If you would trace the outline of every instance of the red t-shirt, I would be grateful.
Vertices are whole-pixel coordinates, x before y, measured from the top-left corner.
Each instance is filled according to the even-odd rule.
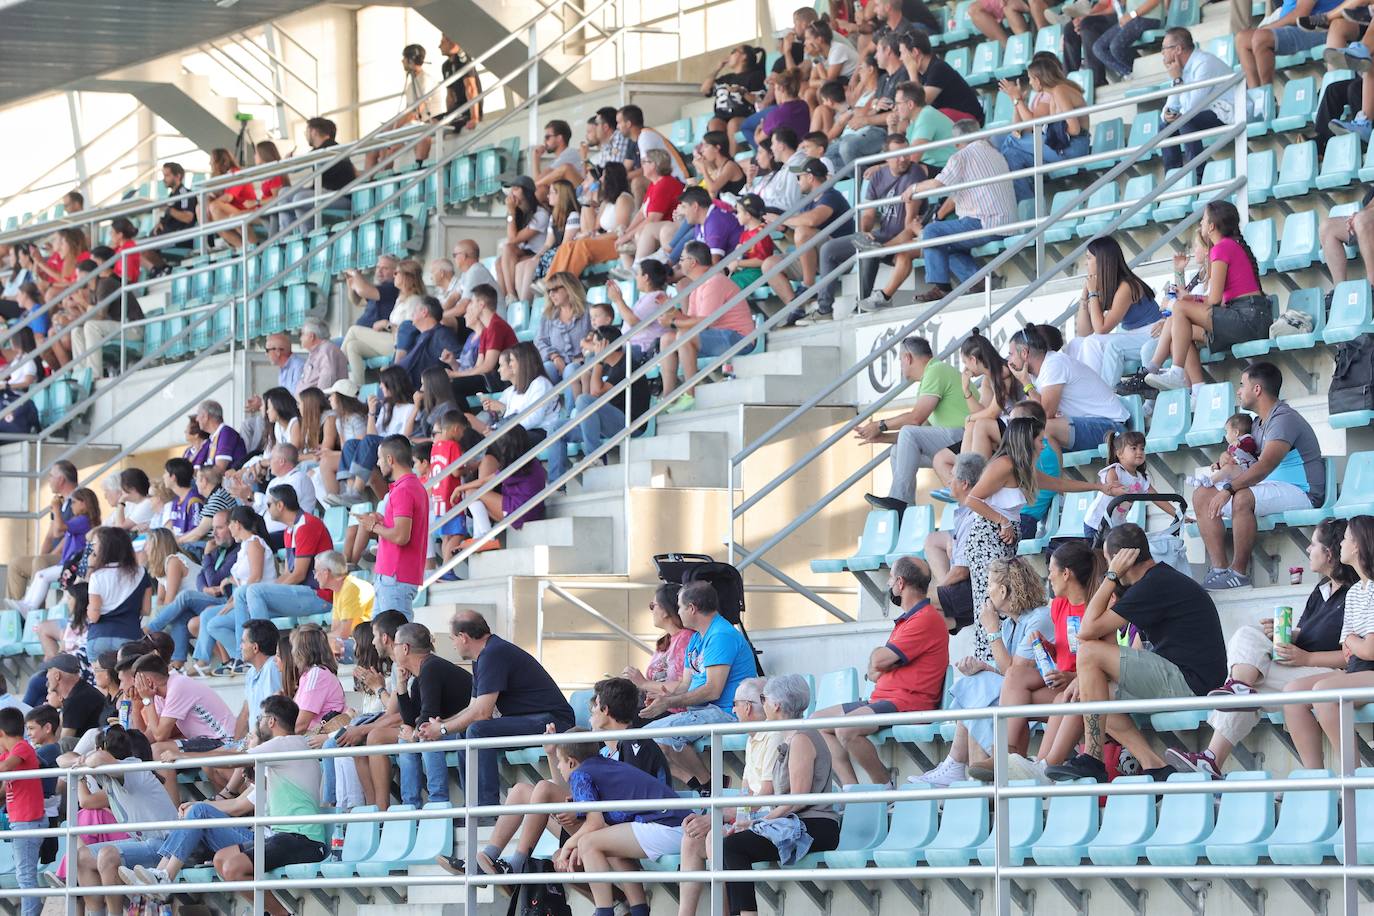
[[[456,474],[444,475],[447,470],[460,459],[462,452],[461,445],[457,441],[436,439],[432,442],[430,462],[431,468],[430,479],[436,482],[430,492],[432,517],[437,518],[446,513],[454,503],[451,495],[460,482]]]
[[[1060,671],[1074,671],[1076,667],[1076,654],[1072,649],[1068,635],[1067,622],[1070,617],[1082,618],[1085,612],[1086,604],[1078,605],[1071,604],[1065,597],[1055,597],[1050,604],[1051,617],[1054,627],[1053,645],[1045,646],[1054,658],[1056,666]]]
[[[775,254],[775,247],[765,225],[751,230],[744,230],[741,234],[741,243],[746,243],[760,235],[759,241],[747,250],[744,256],[745,259],[754,259],[762,261]]]
[[[275,176],[263,181],[260,199],[265,201],[273,197],[279,192],[283,185],[284,180],[282,176]]]
[[[886,646],[899,657],[899,665],[881,675],[871,696],[871,700],[886,700],[892,702],[900,712],[940,709],[945,678],[949,663],[949,633],[943,615],[926,600],[897,618]]]
[[[139,278],[141,269],[141,253],[135,252],[126,253],[121,259],[116,260],[113,270],[114,274],[122,277],[131,283],[137,282]],[[129,239],[115,249],[116,254],[132,247],[136,244],[135,240]]]
[[[317,517],[309,513],[302,512],[295,526],[287,528],[283,533],[283,546],[297,558],[305,558],[314,557],[333,549],[332,537],[323,522]],[[321,599],[332,603],[333,593],[329,589],[318,588],[313,569],[306,583],[313,586]]]
[[[489,324],[484,328],[479,337],[479,354],[492,350],[502,351],[513,348],[517,345],[518,341],[515,333],[509,324],[499,315],[493,315]]]
[[[257,200],[257,194],[251,181],[244,184],[227,188],[224,192],[224,197],[240,209],[246,209],[246,203]],[[229,174],[235,174],[240,170],[234,169]]]
[[[671,174],[660,178],[648,187],[646,192],[644,204],[644,211],[646,215],[656,213],[666,220],[671,218],[684,188],[683,183]]]
[[[418,586],[422,582],[428,549],[430,512],[429,496],[423,485],[413,473],[407,473],[390,485],[383,525],[388,528],[394,527],[395,519],[406,517],[411,518],[411,534],[407,545],[400,546],[384,539],[378,538],[377,556],[374,570],[376,574],[393,576],[400,583]]]
[[[6,807],[10,823],[46,821],[41,779],[26,779],[24,780],[6,780],[5,785]],[[39,763],[33,748],[26,740],[20,740],[11,751],[0,753],[0,761],[5,761],[14,756],[21,760],[19,771],[39,769]]]

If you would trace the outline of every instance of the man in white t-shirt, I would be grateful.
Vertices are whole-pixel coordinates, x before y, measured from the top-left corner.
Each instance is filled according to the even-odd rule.
[[[271,544],[274,548],[281,548],[281,533],[287,529],[285,525],[271,518],[268,512],[268,492],[278,486],[289,486],[296,492],[301,510],[315,515],[317,503],[315,488],[306,471],[299,463],[299,451],[293,444],[283,442],[273,448],[268,464],[271,477],[261,491],[254,491],[247,471],[234,475],[226,475],[225,488],[241,503],[249,506],[264,517]]]
[[[839,79],[847,82],[857,69],[859,57],[855,48],[841,37],[835,35],[828,22],[820,19],[806,25],[804,48],[810,63],[810,74],[801,96],[813,110],[819,103],[818,94],[821,86],[827,81]]]
[[[540,200],[544,198],[544,192],[555,180],[564,179],[576,185],[582,181],[583,164],[580,152],[571,147],[571,127],[565,120],[551,120],[544,128],[544,144],[533,146],[529,153],[529,174],[534,177]],[[541,168],[541,163],[546,154],[553,157],[547,168]]]
[[[457,285],[456,294],[448,290],[441,300],[444,311],[444,321],[448,324],[451,315],[456,322],[458,330],[462,328],[465,314],[472,301],[472,292],[477,286],[485,284],[499,290],[497,282],[488,268],[481,262],[480,247],[474,239],[461,239],[452,248],[452,264],[456,275]],[[498,311],[503,304],[498,295]]]
[[[1108,432],[1124,432],[1129,413],[1124,405],[1102,378],[1085,364],[1051,348],[1044,326],[1029,325],[1011,337],[1008,364],[1030,398],[1040,402],[1049,418],[1045,432],[1065,451],[1080,451],[1095,447],[1103,442]]]

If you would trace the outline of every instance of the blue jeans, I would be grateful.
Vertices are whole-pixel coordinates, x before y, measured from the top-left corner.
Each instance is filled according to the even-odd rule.
[[[700,333],[696,339],[699,346],[698,356],[704,358],[717,357],[742,340],[744,335],[737,331],[725,329],[709,328]]]
[[[684,220],[676,231],[671,243],[669,255],[669,262],[676,265],[687,243],[692,240],[697,228]]]
[[[241,645],[243,628],[249,619],[270,619],[276,617],[298,618],[331,612],[331,605],[325,601],[309,586],[272,583],[256,583],[244,587],[237,595],[233,615],[235,626],[235,646]]]
[[[160,850],[161,856],[173,858],[182,863],[190,861],[202,845],[212,853],[224,848],[253,843],[253,835],[251,829],[236,827],[216,827],[211,824],[199,825],[194,822],[202,820],[211,821],[230,817],[209,803],[199,801],[189,808],[183,818],[188,826],[170,831]]]
[[[419,808],[423,805],[422,788],[427,789],[429,802],[449,802],[448,777],[445,751],[427,751],[419,753],[401,753],[397,756],[402,804],[408,804]]]
[[[547,725],[554,721],[552,716],[544,714],[521,716],[506,716],[472,723],[462,736],[471,739],[489,737],[535,735],[544,733]],[[498,805],[500,784],[499,763],[502,751],[497,749],[486,749],[478,751],[478,788],[477,793],[479,805]],[[467,778],[465,753],[459,753],[460,780],[465,787]]]
[[[22,889],[31,889],[38,887],[37,870],[42,838],[17,838],[12,841],[14,851],[17,886]],[[44,898],[38,897],[23,897],[22,902],[22,916],[40,916],[43,910]],[[10,822],[9,829],[14,830],[42,829],[48,825],[45,821],[30,821],[28,822]]]
[[[769,109],[763,109],[746,118],[742,123],[739,129],[741,133],[745,136],[747,145],[752,148],[758,148],[755,139],[755,133],[758,127],[762,122],[768,110]]]
[[[581,441],[584,456],[598,449],[604,440],[625,427],[625,413],[617,404],[624,402],[617,398],[615,403],[609,403],[594,411],[588,412],[589,406],[597,400],[596,396],[585,394],[577,396],[573,412],[573,417],[580,417],[578,425],[567,437],[572,441]],[[567,471],[569,464],[565,449],[555,446],[548,463],[550,478],[555,479]]]
[[[1178,169],[1186,162],[1202,152],[1203,142],[1199,140],[1173,146],[1165,147],[1162,151],[1162,157],[1166,169]],[[1187,117],[1184,125],[1179,128],[1179,133],[1193,132],[1221,126],[1222,123],[1214,111],[1209,108],[1196,111]],[[1196,176],[1200,182],[1203,169],[1201,163],[1195,170]],[[1166,122],[1161,119],[1160,129],[1166,126]]]
[[[1112,25],[1096,42],[1093,47],[1093,54],[1105,67],[1123,78],[1129,78],[1133,71],[1133,62],[1137,55],[1134,46],[1144,32],[1160,28],[1161,24],[1158,19],[1147,17],[1139,17],[1128,21],[1125,25]]]
[[[932,285],[951,286],[953,281],[961,282],[977,271],[977,263],[971,255],[972,249],[988,242],[994,235],[985,236],[924,248],[926,281]],[[977,230],[983,228],[980,219],[968,217],[932,222],[922,230],[922,240],[929,240]]]
[[[549,359],[543,362],[543,366],[546,377],[555,385],[575,375],[581,365],[580,361],[565,362],[563,372],[559,372],[553,360]],[[564,405],[564,411],[570,411],[572,407],[571,386],[565,389],[560,398]]]
[[[737,721],[732,712],[722,707],[710,704],[687,708],[682,712],[670,715],[646,724],[644,729],[682,727],[691,725],[724,723]],[[653,739],[661,745],[677,751],[684,750],[692,744],[692,739],[684,736],[665,737]]]
[[[352,477],[359,477],[366,481],[377,466],[379,447],[383,438],[375,435],[366,435],[361,439],[344,441],[337,476],[339,480],[347,480]]]
[[[1115,421],[1100,417],[1068,417],[1072,435],[1068,451],[1079,451],[1095,448],[1103,443],[1108,432],[1113,431],[1119,434],[1127,429],[1123,421]]]
[[[409,622],[413,618],[413,605],[419,586],[398,582],[394,576],[377,576],[375,585],[374,616],[388,610],[396,610],[403,614]]]
[[[838,171],[860,157],[874,154],[882,150],[886,131],[884,127],[870,125],[851,133],[845,133],[829,149],[830,157]]]
[[[145,626],[149,632],[167,632],[174,641],[173,661],[186,661],[190,648],[189,621],[211,605],[220,603],[220,599],[197,591],[183,591],[177,595],[166,605],[151,616]]]
[[[100,655],[106,652],[117,652],[123,645],[134,640],[124,637],[106,637],[89,638],[87,644],[87,658],[93,661],[98,659]]]
[[[208,664],[213,658],[213,649],[215,642],[219,643],[232,659],[239,655],[239,646],[232,644],[235,628],[233,612],[220,616],[219,611],[225,606],[221,603],[209,606],[200,613],[200,630],[193,652],[193,659]]]
[[[160,860],[160,848],[165,839],[165,834],[153,834],[160,839],[153,840],[141,839],[131,839],[111,841],[90,844],[87,848],[93,857],[98,858],[100,851],[106,847],[112,847],[119,853],[122,865],[131,868],[141,865],[145,867],[155,867]]]
[[[1028,131],[1019,137],[1009,134],[1003,139],[1001,150],[1012,171],[1033,167],[1035,158],[1032,133]],[[1069,146],[1062,152],[1055,151],[1049,145],[1042,142],[1042,162],[1048,164],[1084,156],[1088,154],[1090,147],[1089,137],[1085,132],[1070,138]],[[1018,201],[1032,198],[1034,194],[1034,177],[1013,178],[1015,195]],[[1043,212],[1048,214],[1048,197]]]

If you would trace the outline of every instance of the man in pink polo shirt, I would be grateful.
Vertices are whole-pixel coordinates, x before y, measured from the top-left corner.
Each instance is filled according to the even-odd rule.
[[[393,609],[412,619],[413,602],[423,578],[429,537],[429,495],[412,470],[412,448],[408,439],[400,434],[385,437],[378,450],[378,469],[390,482],[384,517],[375,512],[362,515],[358,521],[363,528],[376,534],[378,543],[375,567],[376,581],[374,615]]]
[[[663,335],[660,345],[665,348],[671,345],[680,333],[709,320],[711,315],[732,298],[738,300],[698,335],[685,341],[675,355],[665,356],[661,372],[668,378],[673,378],[680,358],[683,380],[688,379],[698,371],[698,359],[720,356],[754,330],[754,322],[746,300],[740,293],[740,288],[722,272],[693,289],[689,295],[687,311],[675,310],[669,312],[659,320],[672,329]],[[705,243],[694,240],[685,246],[679,262],[680,268],[689,281],[695,281],[712,267],[711,251]],[[665,412],[674,413],[690,409],[694,404],[693,388],[688,388]]]

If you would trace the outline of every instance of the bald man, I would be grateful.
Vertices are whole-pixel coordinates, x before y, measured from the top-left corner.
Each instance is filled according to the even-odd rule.
[[[457,280],[457,290],[440,300],[444,311],[444,324],[455,326],[461,339],[468,333],[463,318],[472,300],[472,289],[485,283],[498,291],[500,288],[490,270],[480,262],[480,248],[475,240],[464,239],[457,242],[452,251],[452,264]],[[499,312],[504,303],[498,298],[497,307]]]

